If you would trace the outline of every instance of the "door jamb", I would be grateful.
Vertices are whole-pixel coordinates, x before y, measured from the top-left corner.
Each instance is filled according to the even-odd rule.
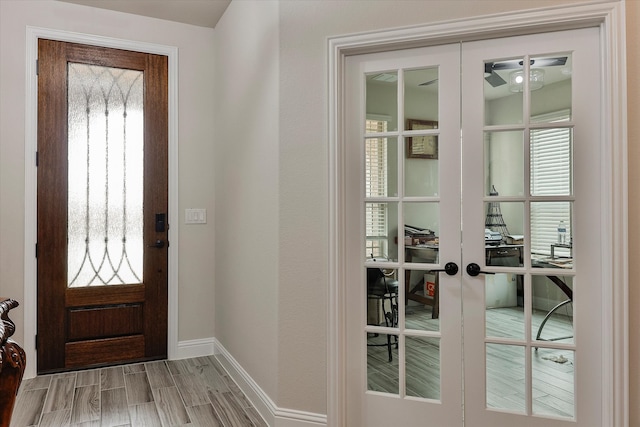
[[[329,38],[327,48],[328,67],[329,203],[329,258],[327,331],[328,335],[327,370],[327,425],[346,426],[347,405],[346,314],[344,289],[346,272],[345,192],[346,167],[344,163],[345,127],[344,112],[344,86],[347,56],[449,43],[589,27],[599,27],[601,35],[603,80],[603,128],[601,140],[612,142],[602,146],[602,168],[605,180],[601,192],[603,221],[606,226],[601,229],[604,255],[602,283],[612,283],[610,288],[602,287],[603,333],[602,373],[604,380],[602,411],[602,425],[625,427],[629,426],[628,305],[628,274],[627,133],[625,17],[624,2],[607,2],[584,5],[564,6],[437,23],[427,25]]]
[[[37,331],[37,260],[35,256],[35,245],[37,241],[37,173],[36,162],[37,140],[37,76],[36,61],[38,57],[38,39],[43,38],[60,41],[78,43],[168,56],[168,176],[169,180],[168,197],[168,215],[175,224],[168,231],[168,240],[176,243],[168,247],[168,321],[167,350],[169,359],[177,357],[178,351],[178,222],[178,58],[178,51],[177,47],[44,28],[27,26],[26,33],[26,65],[25,158],[25,179],[24,294],[24,351],[33,359],[26,365],[25,378],[36,377],[37,355],[35,344],[35,338]]]

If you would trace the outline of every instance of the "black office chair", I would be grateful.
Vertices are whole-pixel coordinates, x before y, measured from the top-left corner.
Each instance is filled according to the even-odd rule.
[[[383,313],[386,327],[398,327],[398,280],[393,278],[393,272],[385,273],[385,270],[378,268],[367,268],[367,296],[368,300],[374,300],[379,303]],[[397,335],[387,334],[387,342],[379,344],[375,343],[367,344],[369,346],[387,346],[388,350],[389,362],[392,362],[392,346],[398,347],[398,340]]]

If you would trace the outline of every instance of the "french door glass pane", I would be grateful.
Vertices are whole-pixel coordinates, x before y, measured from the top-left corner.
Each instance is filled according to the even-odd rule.
[[[519,124],[523,124],[523,104],[522,77],[518,78],[518,73],[522,74],[522,69],[523,57],[518,58],[502,59],[484,61],[484,77],[485,125],[496,125]]]
[[[488,408],[502,409],[525,413],[526,407],[526,400],[525,387],[526,383],[525,354],[525,347],[514,345],[492,344],[486,344],[486,403]]]
[[[535,116],[559,110],[563,108],[571,108],[572,100],[572,54],[563,52],[550,55],[531,57],[531,64],[530,69],[531,76],[530,80],[531,108],[532,121],[536,121]]]
[[[524,142],[523,131],[519,130],[517,131],[493,131],[484,133],[485,167],[485,195],[518,196],[524,196]]]
[[[531,173],[530,177],[531,195],[536,196],[550,195],[567,196],[572,194],[572,130],[568,128],[548,128],[531,130],[530,141],[530,153]]]
[[[397,138],[382,138],[369,138],[365,139],[365,197],[376,197],[397,196]],[[367,120],[367,124],[385,124],[385,122],[378,120]]]
[[[388,72],[379,72],[366,75],[366,114],[368,118],[377,118],[388,122],[386,130],[390,132],[398,130],[398,104],[397,100],[398,88],[398,71],[390,71]],[[365,129],[366,133],[372,133],[377,131],[370,129]]]
[[[485,276],[485,300],[486,310],[485,317],[487,337],[496,337],[520,339],[525,339],[524,301],[523,288],[524,279],[522,275],[507,273],[499,273]]]
[[[367,343],[367,390],[398,394],[399,392],[399,381],[398,350],[395,344],[398,336],[381,333],[367,333],[366,339]]]
[[[437,400],[440,399],[440,358],[440,338],[432,337],[418,337],[408,336],[405,338],[406,360],[406,395]]]
[[[433,123],[436,129],[438,126],[439,115],[438,108],[439,84],[438,71],[438,67],[431,67],[422,69],[408,70],[404,71],[404,113],[406,119],[415,119],[428,120]],[[407,127],[406,130],[418,130]]]
[[[67,278],[69,287],[141,283],[143,279],[142,265],[143,251],[143,73],[139,71],[69,63],[68,68],[68,263]]]
[[[406,269],[405,274],[405,328],[410,329],[428,331],[438,331],[440,327],[440,321],[439,286],[437,273],[422,269]],[[437,251],[430,251],[433,256],[437,256]],[[436,262],[436,257],[432,262]]]
[[[531,242],[532,266],[536,267],[569,269],[573,267],[572,228],[572,202],[532,202],[530,215],[531,233]]]
[[[569,275],[558,276],[554,275],[532,275],[532,315],[531,334],[534,339],[546,341],[555,341],[572,344],[574,340],[573,321],[573,277]]]
[[[575,387],[574,368],[575,352],[571,350],[539,348],[532,350],[532,383],[533,393],[532,412],[537,415],[547,415],[571,418],[575,417]]]
[[[485,253],[487,266],[499,266],[522,267],[524,259],[524,218],[525,204],[522,202],[504,202],[492,201],[490,202],[485,202]]]
[[[404,163],[404,183],[406,196],[437,196],[439,192],[439,174],[438,145],[439,141],[437,135],[431,135],[420,137],[416,136],[405,139],[405,145],[407,148],[407,154]]]

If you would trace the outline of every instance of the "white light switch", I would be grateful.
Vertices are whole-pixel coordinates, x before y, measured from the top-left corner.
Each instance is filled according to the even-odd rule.
[[[206,209],[198,208],[200,209],[189,208],[191,209],[185,209],[185,224],[207,224],[206,213]]]

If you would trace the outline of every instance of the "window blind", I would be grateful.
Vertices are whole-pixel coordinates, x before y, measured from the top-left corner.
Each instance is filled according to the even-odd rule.
[[[533,117],[532,123],[559,123],[558,127],[531,130],[530,137],[530,187],[532,196],[568,196],[572,194],[572,129],[567,125],[562,126],[562,122],[568,122],[570,118],[570,110],[566,109]],[[571,229],[571,202],[531,202],[531,253],[550,255],[551,244],[558,242],[558,226],[561,220],[566,227],[566,242],[570,243]]]
[[[366,138],[365,143],[365,155],[366,159],[365,174],[365,194],[366,198],[387,197],[387,180],[388,176],[387,165],[387,138]],[[387,244],[388,226],[387,203],[369,202],[365,206],[366,238],[366,256],[377,257],[387,256]],[[366,133],[378,133],[387,131],[387,121],[366,119]]]

